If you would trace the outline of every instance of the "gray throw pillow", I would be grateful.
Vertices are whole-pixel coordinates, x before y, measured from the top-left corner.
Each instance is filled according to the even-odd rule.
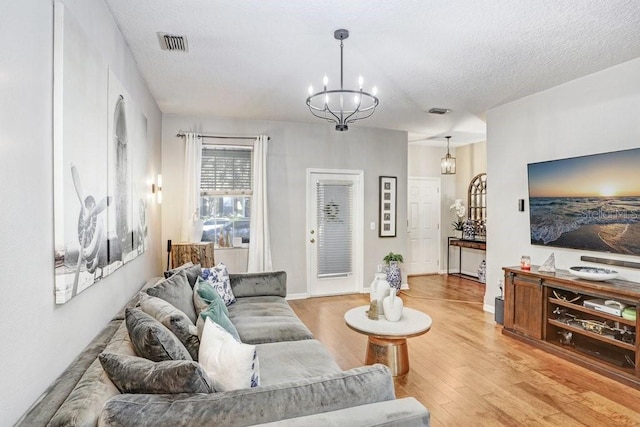
[[[146,313],[152,316],[176,335],[189,352],[193,360],[197,360],[200,342],[197,333],[197,328],[183,312],[167,302],[159,298],[141,292],[139,299],[140,308]]]
[[[184,270],[187,276],[188,281],[192,289],[201,273],[201,264],[193,264],[191,261],[180,266],[164,272],[164,277],[168,278],[176,274],[180,271]]]
[[[141,310],[135,309],[125,309],[125,322],[133,346],[137,354],[140,356],[156,362],[167,360],[192,360],[192,358],[184,346],[172,332],[155,319]]]
[[[180,393],[210,393],[214,392],[212,383],[205,371],[196,361],[169,361],[155,362],[135,356],[106,353],[101,353],[99,357],[100,363],[110,379],[121,393],[169,394]]]
[[[193,304],[192,289],[188,282],[185,271],[181,271],[167,279],[160,282],[154,286],[145,290],[147,294],[160,298],[168,302],[175,307],[185,313],[191,322],[195,324],[197,317]]]

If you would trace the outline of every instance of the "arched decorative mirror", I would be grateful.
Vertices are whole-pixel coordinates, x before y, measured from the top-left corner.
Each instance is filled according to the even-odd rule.
[[[480,173],[473,178],[470,183],[468,189],[468,219],[473,224],[474,232],[474,239],[479,240],[486,240],[486,173]]]

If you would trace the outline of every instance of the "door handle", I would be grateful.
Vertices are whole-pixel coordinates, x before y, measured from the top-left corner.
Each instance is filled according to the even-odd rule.
[[[311,240],[310,238],[310,243],[315,243],[315,239],[313,237]]]

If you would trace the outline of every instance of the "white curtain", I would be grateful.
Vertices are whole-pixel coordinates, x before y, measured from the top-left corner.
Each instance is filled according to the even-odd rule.
[[[251,218],[249,252],[248,261],[248,272],[255,272],[272,271],[272,266],[268,215],[267,182],[267,157],[268,137],[263,135],[257,138],[254,144],[253,194],[251,200]]]
[[[200,236],[196,236],[198,227],[201,228],[200,211],[200,176],[202,152],[202,138],[196,133],[185,133],[185,157],[184,159],[182,212],[181,225],[181,241],[185,242],[200,241]]]

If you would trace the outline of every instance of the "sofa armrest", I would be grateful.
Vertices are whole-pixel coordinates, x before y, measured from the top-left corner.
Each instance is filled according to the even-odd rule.
[[[233,292],[236,297],[275,296],[286,297],[286,272],[282,271],[277,271],[273,272],[229,274],[230,282]]]
[[[393,380],[389,370],[386,366],[377,364],[313,378],[261,387],[210,394],[181,394],[173,395],[129,394],[114,396],[105,405],[99,419],[98,426],[187,426],[192,427],[217,425],[234,426],[242,426],[275,421],[342,409],[366,404],[395,399]]]

